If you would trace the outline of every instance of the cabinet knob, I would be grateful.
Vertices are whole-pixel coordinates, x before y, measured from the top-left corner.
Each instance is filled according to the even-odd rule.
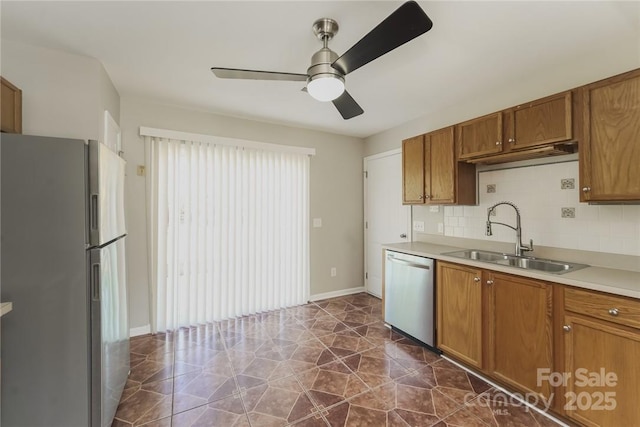
[[[496,141],[495,145],[501,145],[501,142],[500,141]]]
[[[587,186],[588,187],[583,187],[582,190],[584,192],[588,192],[592,189],[591,188]]]
[[[480,278],[478,277],[474,277],[474,282],[479,282],[480,280]]]
[[[400,238],[404,238],[403,239],[407,238],[407,234],[403,233],[401,235],[400,233]]]
[[[419,195],[418,198],[419,200],[423,200],[424,199],[424,195]]]
[[[508,142],[513,143],[515,143],[515,139],[513,138],[509,138]]]
[[[494,281],[492,280],[487,280],[486,283],[488,285],[493,285],[494,283]]]
[[[570,325],[565,325],[564,324],[563,329],[566,332],[570,332],[572,328],[571,327]]]
[[[426,199],[430,199],[430,195],[425,195],[424,198]]]
[[[619,312],[620,311],[616,308],[611,308],[613,309],[609,309],[608,312],[611,316],[618,316]]]

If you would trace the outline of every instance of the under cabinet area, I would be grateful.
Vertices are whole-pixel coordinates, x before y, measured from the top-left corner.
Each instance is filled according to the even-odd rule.
[[[618,201],[640,201],[640,134],[640,69],[586,86],[583,89],[584,119],[584,132],[579,151],[581,202]]]
[[[566,416],[586,426],[628,426],[637,425],[640,421],[640,406],[637,401],[640,384],[640,301],[628,298],[566,287],[564,291],[565,311],[563,328],[564,338],[564,373],[567,378],[564,393],[565,401],[564,408]]]
[[[476,203],[476,182],[475,167],[469,164],[457,162],[455,153],[454,126],[408,139],[403,141],[403,204],[462,204],[471,205]]]

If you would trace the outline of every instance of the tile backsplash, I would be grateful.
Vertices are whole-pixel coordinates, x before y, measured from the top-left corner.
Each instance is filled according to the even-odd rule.
[[[578,161],[479,172],[478,176],[479,206],[445,206],[443,216],[445,236],[515,243],[515,230],[499,225],[492,226],[493,236],[485,236],[488,207],[498,202],[507,201],[515,203],[521,212],[522,238],[526,245],[531,238],[536,245],[560,248],[640,256],[640,205],[590,205],[579,202]],[[496,208],[496,215],[491,217],[492,222],[502,222],[515,226],[516,218],[514,210],[509,206],[501,205]],[[429,207],[414,207],[414,217],[428,216],[423,211]],[[571,180],[576,184],[570,186]]]

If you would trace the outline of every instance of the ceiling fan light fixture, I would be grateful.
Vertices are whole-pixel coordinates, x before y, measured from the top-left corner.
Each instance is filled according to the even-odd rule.
[[[344,80],[341,76],[334,74],[319,74],[309,78],[307,85],[307,91],[313,98],[319,101],[324,102],[332,101],[342,95],[345,89]]]

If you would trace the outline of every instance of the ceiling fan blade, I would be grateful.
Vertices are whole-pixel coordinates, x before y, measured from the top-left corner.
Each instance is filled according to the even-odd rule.
[[[226,68],[212,67],[211,70],[218,78],[237,79],[264,80],[293,81],[306,81],[308,77],[306,74],[288,73],[266,71],[250,70]]]
[[[345,90],[341,96],[332,101],[335,106],[345,120],[347,120],[362,114],[364,112],[357,102],[353,99],[349,93]]]
[[[415,1],[408,1],[401,6],[334,62],[331,66],[345,75],[355,70],[428,31],[432,28],[433,23],[425,13]]]

